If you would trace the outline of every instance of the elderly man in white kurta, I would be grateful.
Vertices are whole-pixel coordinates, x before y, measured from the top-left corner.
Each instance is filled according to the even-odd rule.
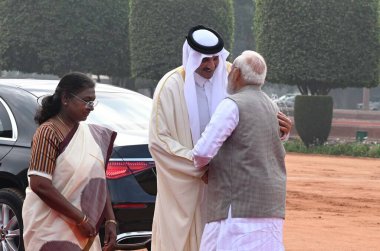
[[[238,250],[277,251],[284,250],[282,238],[283,222],[285,215],[286,176],[284,156],[285,152],[281,140],[277,119],[278,108],[260,88],[264,83],[267,69],[264,59],[258,53],[251,51],[246,51],[234,61],[229,77],[228,91],[231,95],[222,101],[213,115],[209,124],[193,149],[195,167],[202,171],[205,164],[209,164],[207,222],[201,244],[201,251],[233,251]]]
[[[196,26],[190,30],[183,47],[183,65],[167,73],[159,82],[153,98],[153,107],[150,124],[149,143],[149,149],[156,163],[157,175],[157,194],[152,231],[152,250],[159,251],[198,251],[205,220],[202,220],[202,204],[205,186],[201,178],[204,174],[204,170],[194,169],[191,151],[194,143],[198,141],[200,136],[217,106],[226,95],[227,79],[227,70],[228,64],[226,60],[229,54],[225,49],[222,38],[214,30],[201,26]]]

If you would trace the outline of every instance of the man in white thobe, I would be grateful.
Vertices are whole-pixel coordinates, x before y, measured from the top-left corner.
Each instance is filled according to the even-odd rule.
[[[197,169],[202,170],[208,163],[208,193],[207,222],[202,238],[200,251],[235,251],[240,250],[277,251],[284,250],[282,238],[283,234],[283,223],[285,215],[286,175],[284,156],[285,151],[281,142],[281,135],[276,116],[278,112],[278,108],[260,88],[264,83],[267,69],[264,59],[258,53],[251,51],[246,51],[234,61],[229,77],[228,91],[231,95],[220,103],[201,137],[193,149],[194,163]]]

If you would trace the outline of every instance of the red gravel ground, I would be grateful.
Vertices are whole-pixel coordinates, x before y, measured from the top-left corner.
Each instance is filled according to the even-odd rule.
[[[288,153],[286,159],[288,179],[287,186],[287,204],[284,234],[285,247],[287,251],[311,251],[376,251],[380,250],[380,160],[368,158],[336,157]]]
[[[287,204],[284,237],[285,246],[287,251],[298,250],[321,250],[325,251],[352,250],[380,250],[380,160],[368,158],[336,157],[313,155],[308,155],[288,153],[286,159],[288,177],[287,188]]]

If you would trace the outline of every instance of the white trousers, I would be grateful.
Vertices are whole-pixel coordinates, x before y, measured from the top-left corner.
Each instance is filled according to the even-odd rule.
[[[283,243],[283,226],[284,220],[279,218],[231,218],[231,208],[230,206],[228,217],[227,219],[221,221],[206,223],[201,242],[200,251],[277,251],[284,251],[285,249]]]

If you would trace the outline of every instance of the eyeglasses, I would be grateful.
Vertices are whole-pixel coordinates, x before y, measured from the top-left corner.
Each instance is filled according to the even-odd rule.
[[[90,109],[95,107],[98,103],[98,101],[96,100],[90,101],[86,101],[72,93],[69,94],[71,95],[77,99],[83,102],[84,104],[85,102],[85,107]]]

